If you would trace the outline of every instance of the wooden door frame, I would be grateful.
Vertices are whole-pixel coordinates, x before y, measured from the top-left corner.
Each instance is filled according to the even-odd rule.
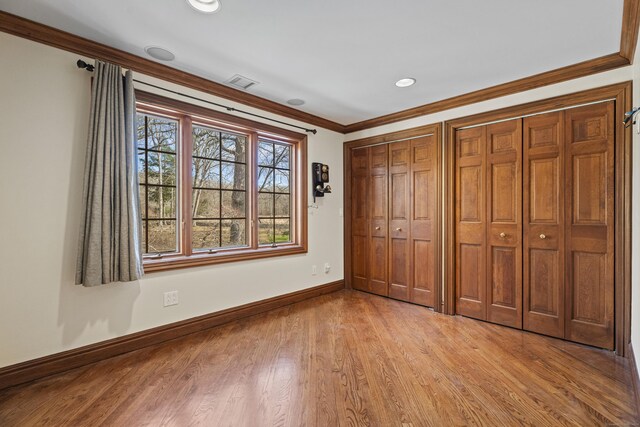
[[[435,227],[434,244],[436,261],[434,266],[437,282],[434,287],[435,301],[434,311],[442,312],[443,308],[442,303],[443,299],[442,286],[442,259],[443,255],[442,236],[443,225],[442,218],[443,159],[442,154],[442,123],[436,123],[409,129],[345,142],[343,146],[344,174],[344,255],[345,285],[346,289],[352,289],[351,278],[351,215],[352,211],[351,202],[351,185],[350,154],[352,149],[368,146],[383,144],[388,144],[393,142],[415,138],[421,136],[434,135],[436,144],[436,165],[435,184],[436,188],[435,201]]]
[[[631,127],[625,128],[623,123],[624,113],[632,109],[632,81],[625,82],[496,110],[456,119],[445,122],[445,161],[444,192],[446,196],[444,250],[445,263],[444,276],[444,313],[454,315],[455,311],[455,218],[456,198],[454,193],[455,187],[455,133],[457,129],[557,110],[561,110],[580,105],[611,100],[615,101],[615,195],[614,243],[615,249],[614,284],[615,310],[615,352],[621,356],[626,356],[630,339],[631,315],[631,183],[632,161],[631,154],[632,138]]]

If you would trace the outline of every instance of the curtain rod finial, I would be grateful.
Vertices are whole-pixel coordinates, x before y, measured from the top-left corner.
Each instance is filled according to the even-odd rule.
[[[78,68],[86,69],[86,70],[91,72],[94,71],[94,66],[90,64],[87,63],[81,59],[79,59],[76,64]]]

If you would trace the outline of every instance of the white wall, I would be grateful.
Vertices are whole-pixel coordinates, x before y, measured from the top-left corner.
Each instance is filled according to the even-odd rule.
[[[148,274],[138,282],[86,288],[73,285],[81,203],[81,196],[90,93],[90,74],[75,67],[76,55],[1,33],[0,35],[0,140],[0,367],[9,365],[188,318],[338,280],[343,279],[343,226],[339,211],[342,206],[342,134],[320,129],[317,135],[309,135],[308,159],[331,165],[331,183],[334,193],[318,201],[319,209],[309,209],[309,254]],[[162,308],[163,292],[178,289],[180,301],[178,306]],[[233,103],[180,87],[179,90],[227,104]],[[332,268],[329,274],[322,273],[323,262],[330,262]],[[235,106],[265,115],[277,117],[236,103]],[[311,277],[311,264],[318,264],[319,274]]]

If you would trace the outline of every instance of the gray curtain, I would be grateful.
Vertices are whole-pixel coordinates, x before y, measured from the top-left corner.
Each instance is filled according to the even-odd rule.
[[[135,99],[132,76],[129,70],[123,79],[121,67],[111,64],[96,61],[92,87],[92,96],[87,153],[85,163],[82,216],[76,272],[76,283],[87,287],[122,281],[122,282],[138,280],[143,274],[140,236],[141,222],[140,218],[135,125],[136,120]]]

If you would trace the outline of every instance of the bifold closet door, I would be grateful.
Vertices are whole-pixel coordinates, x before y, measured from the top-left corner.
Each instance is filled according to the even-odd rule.
[[[527,330],[564,339],[565,307],[564,303],[565,261],[564,216],[565,196],[566,192],[564,174],[564,112],[554,112],[525,118],[523,126],[524,134],[524,266],[524,298],[523,327]]]
[[[410,233],[410,171],[410,141],[403,141],[389,144],[389,235],[390,239],[389,248],[389,260],[390,264],[389,275],[389,297],[409,301],[410,273],[410,249],[409,245]]]
[[[487,292],[486,296],[487,320],[495,323],[518,328],[522,328],[522,134],[521,119],[487,125],[487,155],[486,159],[487,185],[486,191],[487,243]]]
[[[368,202],[369,196],[368,192],[369,170],[369,148],[360,148],[351,150],[351,184],[351,238],[351,270],[352,288],[369,292],[368,266],[369,262],[369,213]]]
[[[486,160],[486,126],[466,129],[456,131],[456,240],[455,244],[456,268],[456,313],[462,315],[479,319],[486,320],[487,261],[486,252],[486,194],[485,190]]]
[[[410,168],[411,172],[410,211],[410,243],[411,263],[410,268],[411,274],[409,297],[412,302],[430,307],[434,307],[441,302],[435,299],[435,286],[439,286],[436,267],[437,217],[436,213],[437,176],[438,170],[437,165],[439,153],[435,135],[430,135],[410,140]]]
[[[518,328],[522,326],[522,142],[521,119],[484,126],[458,130],[456,134],[456,284],[457,301],[456,312],[462,315]]]
[[[369,148],[370,157],[369,166],[369,177],[368,186],[369,190],[368,207],[370,221],[369,226],[370,237],[369,244],[369,258],[368,262],[369,274],[368,290],[373,293],[386,296],[389,292],[387,279],[388,273],[388,252],[387,248],[388,242],[387,236],[388,220],[388,145],[377,145]]]
[[[567,195],[565,212],[566,230],[566,270],[565,308],[566,312],[565,339],[610,349],[614,347],[614,138],[615,129],[613,101],[572,109],[565,111],[565,123],[566,167],[565,186]]]

